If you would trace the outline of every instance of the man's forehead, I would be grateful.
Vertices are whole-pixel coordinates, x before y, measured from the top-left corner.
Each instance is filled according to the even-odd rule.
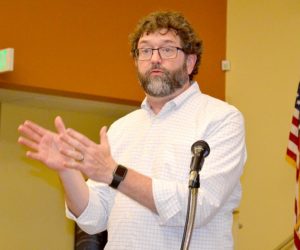
[[[175,42],[180,41],[180,40],[179,36],[178,36],[176,31],[172,29],[162,28],[164,29],[160,29],[153,32],[146,32],[140,37],[139,42],[145,42],[150,41],[155,38],[161,38],[162,40],[171,41],[169,42],[173,41]]]

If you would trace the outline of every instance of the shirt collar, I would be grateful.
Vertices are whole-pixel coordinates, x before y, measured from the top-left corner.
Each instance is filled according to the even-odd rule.
[[[184,103],[188,98],[196,93],[201,93],[199,86],[197,82],[192,82],[190,87],[180,94],[173,99],[166,103],[163,107],[161,111],[165,110],[167,107],[168,111],[170,108],[174,108],[178,107]],[[145,98],[142,103],[141,106],[141,108],[148,111],[148,112],[152,112],[152,111],[149,104],[147,100],[147,98]]]

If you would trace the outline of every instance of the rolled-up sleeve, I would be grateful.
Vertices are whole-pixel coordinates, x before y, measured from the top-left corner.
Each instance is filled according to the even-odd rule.
[[[210,125],[206,128],[204,138],[210,146],[210,154],[205,160],[204,165],[200,174],[200,186],[197,203],[197,209],[195,223],[195,228],[209,223],[220,210],[230,211],[237,207],[241,196],[240,177],[242,173],[246,158],[244,123],[243,118],[240,112],[235,111],[230,113],[225,117],[216,117],[215,120],[210,121]],[[153,179],[153,191],[155,203],[158,212],[159,224],[169,226],[184,226],[186,216],[188,197],[188,179],[185,183],[174,180],[169,180]]]
[[[106,230],[108,218],[113,201],[114,191],[110,189],[107,185],[99,183],[89,180],[87,183],[89,187],[89,201],[87,206],[79,217],[73,215],[66,205],[66,216],[70,219],[74,220],[82,230],[90,234],[95,234],[102,231]]]

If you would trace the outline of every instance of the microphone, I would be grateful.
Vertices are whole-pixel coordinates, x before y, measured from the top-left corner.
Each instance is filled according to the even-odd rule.
[[[190,170],[189,187],[195,187],[199,188],[200,187],[199,178],[199,173],[201,170],[204,162],[204,158],[208,156],[210,152],[210,148],[208,144],[204,141],[202,140],[198,140],[200,141],[197,141],[192,145],[191,150],[193,154],[192,160],[191,161]]]
[[[190,166],[191,171],[197,171],[197,172],[201,171],[203,165],[204,159],[204,158],[208,156],[210,152],[210,148],[208,144],[205,141],[201,140],[196,142],[192,145],[191,150],[194,156],[192,157],[191,168]]]

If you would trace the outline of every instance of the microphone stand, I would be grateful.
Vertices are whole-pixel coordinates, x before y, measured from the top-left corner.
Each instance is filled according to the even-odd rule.
[[[199,173],[196,171],[192,171],[190,175],[189,184],[189,195],[188,200],[187,213],[184,231],[181,247],[181,250],[188,250],[192,234],[194,223],[196,212],[197,199],[198,195],[198,190],[200,186]]]
[[[198,190],[200,186],[200,182],[199,173],[201,170],[204,162],[204,158],[208,156],[210,149],[209,145],[204,141],[201,140],[196,142],[192,145],[191,150],[194,156],[192,157],[190,174],[189,177],[189,193],[187,210],[187,214],[184,231],[181,247],[181,250],[188,250],[192,234],[194,223],[196,212],[197,202]]]

